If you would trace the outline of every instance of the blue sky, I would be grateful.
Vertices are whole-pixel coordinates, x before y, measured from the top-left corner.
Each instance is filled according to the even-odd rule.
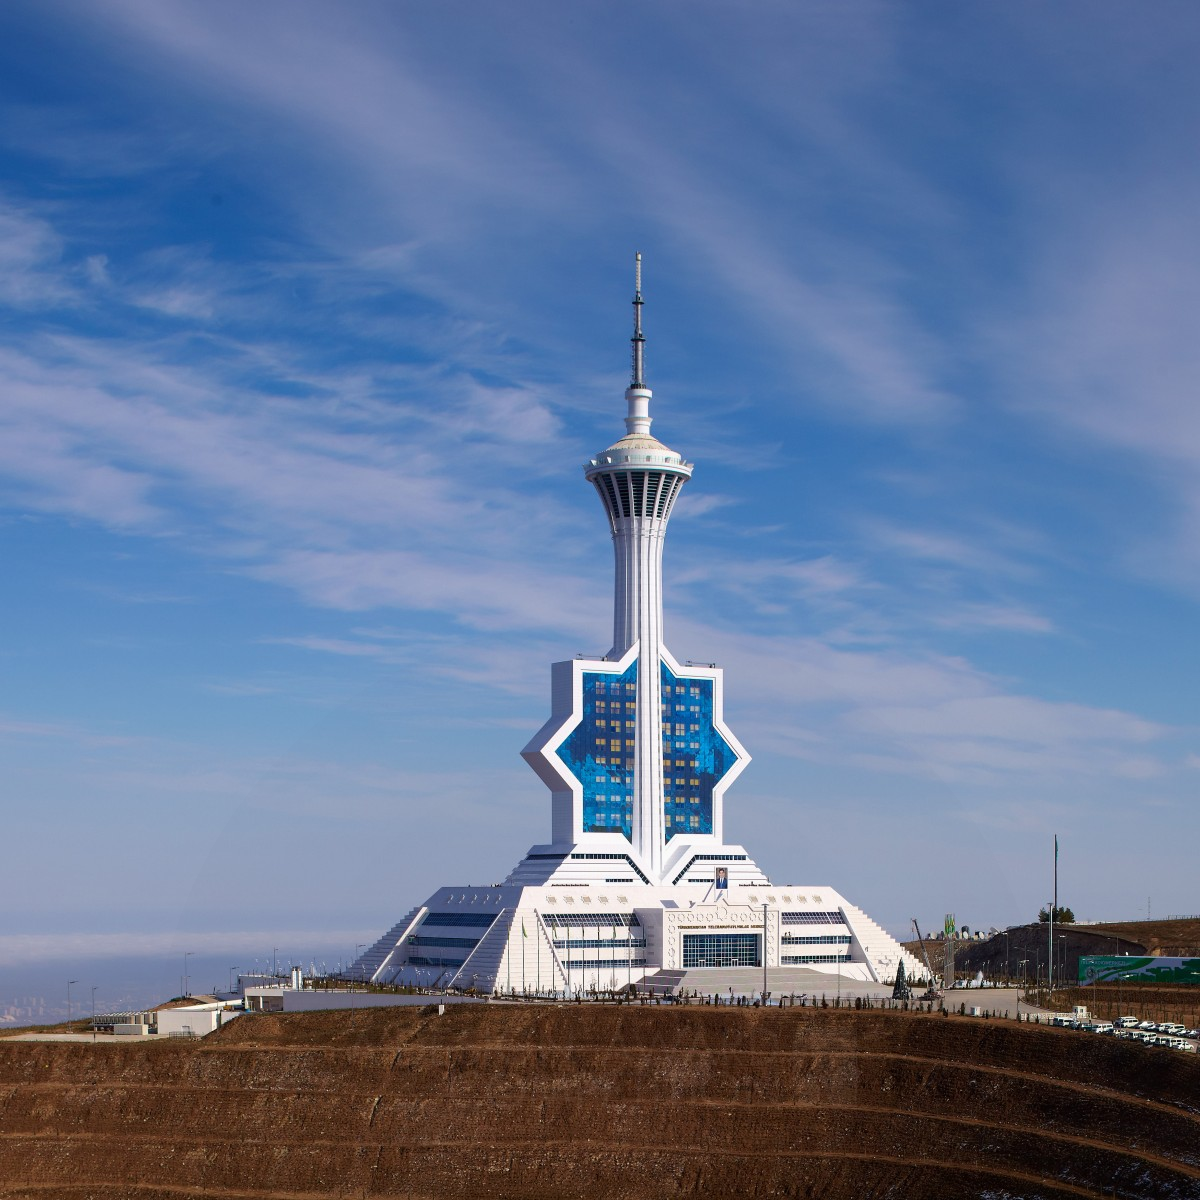
[[[80,935],[120,936],[111,949],[224,933],[342,943],[379,932],[438,884],[497,881],[548,828],[548,796],[517,754],[548,713],[549,662],[608,647],[612,561],[604,518],[579,466],[622,428],[633,250],[643,251],[655,432],[698,465],[667,542],[667,639],[676,655],[725,665],[728,719],[755,759],[729,796],[727,827],[778,881],[832,883],[898,933],[911,915],[1000,925],[1029,917],[1047,897],[1051,835],[1062,839],[1062,897],[1083,917],[1196,911],[1200,537],[1198,44],[1195,5],[873,4],[251,4],[108,0],[101,4],[8,4],[0,21],[0,528],[4,557],[0,646],[0,961],[30,962],[30,933],[75,954]]]

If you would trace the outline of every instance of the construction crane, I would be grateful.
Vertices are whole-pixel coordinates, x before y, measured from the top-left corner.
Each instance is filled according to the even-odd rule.
[[[916,917],[911,919],[912,926],[916,935],[927,970],[929,979],[928,990],[920,999],[929,1000],[939,999],[939,994],[936,989],[936,976],[932,968],[924,939],[922,935]]]

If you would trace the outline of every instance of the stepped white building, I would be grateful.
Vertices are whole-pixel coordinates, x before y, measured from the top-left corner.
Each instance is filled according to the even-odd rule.
[[[670,511],[694,467],[651,435],[650,392],[644,381],[640,254],[637,261],[631,383],[627,391],[626,434],[584,467],[607,513],[615,551],[614,646],[602,659],[578,657],[552,666],[552,716],[522,753],[551,792],[551,841],[533,846],[501,886],[443,888],[390,929],[352,968],[354,978],[499,991],[554,992],[679,984],[704,991],[723,990],[731,971],[748,988],[761,985],[766,966],[772,991],[820,990],[821,972],[864,981],[890,981],[903,955],[910,976],[920,968],[892,937],[827,885],[773,885],[742,847],[724,842],[725,792],[750,759],[723,719],[722,670],[677,662],[663,640],[662,554]]]

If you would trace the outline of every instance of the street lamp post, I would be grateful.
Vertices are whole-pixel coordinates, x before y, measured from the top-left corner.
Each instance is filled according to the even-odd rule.
[[[190,994],[189,990],[189,980],[187,959],[195,953],[193,952],[185,952],[183,959],[184,972],[183,977],[183,994],[186,998]]]
[[[95,1044],[96,1038],[96,1019],[95,996],[98,985],[91,985],[91,1001],[92,1023],[93,1041]]]
[[[762,1000],[764,1007],[767,1002],[768,976],[767,971],[767,949],[768,927],[768,907],[766,902],[763,902],[763,929],[762,952],[763,979]]]
[[[70,1024],[72,1012],[71,1001],[71,988],[74,984],[80,982],[77,980],[69,980],[67,986],[67,997],[68,1019],[68,1024]]]

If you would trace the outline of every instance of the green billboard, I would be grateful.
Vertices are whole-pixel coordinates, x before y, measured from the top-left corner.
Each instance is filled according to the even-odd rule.
[[[1200,985],[1200,958],[1112,956],[1080,956],[1078,974],[1079,981],[1087,983],[1117,981],[1154,982],[1177,984]]]

